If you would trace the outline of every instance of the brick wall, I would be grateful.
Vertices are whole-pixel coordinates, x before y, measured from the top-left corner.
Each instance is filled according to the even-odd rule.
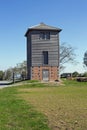
[[[43,80],[42,71],[44,70],[48,70],[49,72],[49,81],[54,81],[59,79],[59,75],[58,74],[59,70],[58,67],[52,67],[54,66],[50,67],[46,66],[47,67],[43,67],[39,66],[41,67],[31,67],[31,71],[32,75],[31,73],[31,79],[34,80]]]

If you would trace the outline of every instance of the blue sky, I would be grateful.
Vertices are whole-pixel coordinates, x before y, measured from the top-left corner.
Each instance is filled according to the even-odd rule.
[[[83,63],[83,57],[84,53],[87,49],[87,0],[0,0],[0,70],[4,70],[10,67],[14,67],[17,63],[21,63],[22,61],[26,60],[26,39],[24,35],[28,27],[35,25],[41,22],[43,22],[49,25],[55,26],[63,29],[61,33],[60,34],[60,43],[65,42],[70,45],[76,49],[75,53],[77,54],[76,59],[79,63],[77,65],[73,65],[67,64],[67,68],[64,70],[69,72],[76,71],[82,72],[84,71],[82,61]]]

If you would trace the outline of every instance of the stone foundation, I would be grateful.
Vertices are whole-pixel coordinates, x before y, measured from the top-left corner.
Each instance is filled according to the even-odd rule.
[[[52,67],[54,66],[50,67],[46,66],[46,67],[41,66],[39,67],[31,67],[31,79],[34,80],[43,80],[43,73],[42,75],[43,70],[48,70],[49,72],[49,78],[48,76],[49,81],[54,81],[59,79],[59,68],[57,67]]]

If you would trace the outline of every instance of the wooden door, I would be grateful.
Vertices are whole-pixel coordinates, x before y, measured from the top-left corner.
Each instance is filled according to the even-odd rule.
[[[49,70],[44,70],[42,71],[43,81],[48,81],[49,79]]]

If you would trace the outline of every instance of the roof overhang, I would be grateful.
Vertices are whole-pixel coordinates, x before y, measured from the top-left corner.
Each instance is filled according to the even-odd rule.
[[[59,32],[63,30],[62,29],[51,26],[47,25],[43,23],[38,24],[40,25],[33,26],[27,29],[26,33],[25,34],[26,37],[28,33],[32,31],[55,31]]]

